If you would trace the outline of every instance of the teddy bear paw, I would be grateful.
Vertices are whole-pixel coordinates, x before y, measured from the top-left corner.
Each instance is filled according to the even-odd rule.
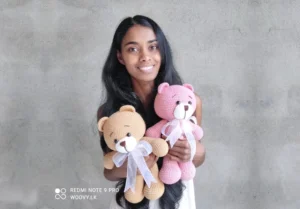
[[[151,183],[150,189],[147,185],[145,185],[144,190],[144,194],[147,199],[151,200],[155,200],[160,198],[163,194],[165,190],[164,184],[160,181],[156,182],[158,183]]]
[[[184,163],[179,163],[179,167],[180,167],[182,173],[181,174],[181,179],[184,180],[189,180],[194,178],[196,173],[196,169],[192,161]]]
[[[159,177],[163,183],[164,182],[166,184],[173,184],[177,182],[181,177],[181,172],[180,167],[179,169],[177,162],[174,166],[170,164],[171,165],[168,165],[164,164],[159,173]]]

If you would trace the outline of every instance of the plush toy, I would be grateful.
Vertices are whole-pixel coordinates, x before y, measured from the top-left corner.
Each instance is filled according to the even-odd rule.
[[[152,153],[159,157],[165,156],[168,152],[168,145],[164,139],[158,138],[144,137],[146,126],[142,117],[138,114],[133,106],[125,105],[120,108],[118,112],[116,112],[109,117],[103,117],[98,121],[98,130],[103,133],[106,144],[113,151],[108,153],[104,157],[104,167],[108,169],[113,169],[114,166],[119,167],[124,163],[127,163],[127,175],[125,187],[125,199],[132,203],[137,203],[143,200],[144,197],[150,200],[154,200],[160,198],[163,194],[165,189],[164,185],[158,177],[158,167],[156,163],[150,170],[145,161],[144,157]],[[146,185],[143,184],[145,180]]]
[[[177,140],[188,140],[191,150],[191,159],[187,162],[180,162],[172,161],[168,155],[163,158],[163,165],[159,173],[160,180],[166,184],[175,184],[179,179],[186,180],[194,179],[196,169],[192,161],[196,151],[196,140],[200,140],[203,136],[203,131],[201,127],[197,125],[197,121],[193,114],[196,109],[196,100],[193,87],[189,84],[179,85],[170,85],[167,83],[163,83],[159,85],[157,94],[154,103],[155,112],[162,120],[150,128],[146,132],[146,136],[153,137],[160,137],[162,135],[166,137],[166,141],[169,141],[171,149]]]

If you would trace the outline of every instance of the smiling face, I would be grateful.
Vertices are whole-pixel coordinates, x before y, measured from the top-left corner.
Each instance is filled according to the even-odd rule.
[[[153,81],[156,77],[159,71],[161,64],[161,56],[159,51],[158,44],[156,37],[152,29],[150,28],[138,25],[135,25],[129,29],[125,35],[122,41],[121,47],[121,51],[117,51],[117,56],[120,63],[124,65],[129,73],[133,80],[145,82]]]

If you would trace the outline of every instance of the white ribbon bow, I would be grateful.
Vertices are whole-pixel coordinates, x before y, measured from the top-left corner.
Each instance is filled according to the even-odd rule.
[[[187,119],[180,120],[178,119],[174,119],[171,121],[170,121],[163,126],[161,132],[163,135],[167,137],[166,140],[166,141],[170,141],[170,147],[172,148],[179,138],[184,134],[191,148],[191,156],[190,160],[192,160],[196,152],[196,143],[195,138],[192,131],[192,126],[188,123],[190,123],[190,120],[192,120],[196,123],[196,119],[193,115],[191,118]],[[166,129],[169,128],[168,133],[166,133]]]
[[[144,141],[139,141],[135,148],[135,149],[130,152],[126,153],[119,153],[121,152],[116,153],[113,157],[113,161],[117,167],[120,167],[125,161],[128,157],[127,166],[127,176],[124,193],[125,192],[129,189],[131,189],[134,193],[135,191],[136,175],[138,168],[148,187],[150,188],[151,182],[157,183],[156,182],[156,181],[148,167],[145,161],[144,157],[149,155],[152,151],[152,147],[148,142]]]

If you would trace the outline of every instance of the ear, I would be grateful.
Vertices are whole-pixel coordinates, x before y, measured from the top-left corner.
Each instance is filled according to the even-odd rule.
[[[129,105],[126,105],[122,106],[119,110],[121,113],[123,111],[136,112],[135,108],[133,106]]]
[[[169,88],[169,84],[166,82],[163,83],[158,86],[158,93],[161,94],[168,86]]]
[[[109,117],[102,117],[98,122],[98,130],[101,132],[105,131],[103,129],[103,127],[105,123],[108,118]]]
[[[117,52],[117,57],[120,63],[124,65],[126,64],[124,62],[122,56],[119,50]]]
[[[192,85],[190,84],[183,84],[183,86],[189,89],[193,92],[194,92],[194,89]]]

